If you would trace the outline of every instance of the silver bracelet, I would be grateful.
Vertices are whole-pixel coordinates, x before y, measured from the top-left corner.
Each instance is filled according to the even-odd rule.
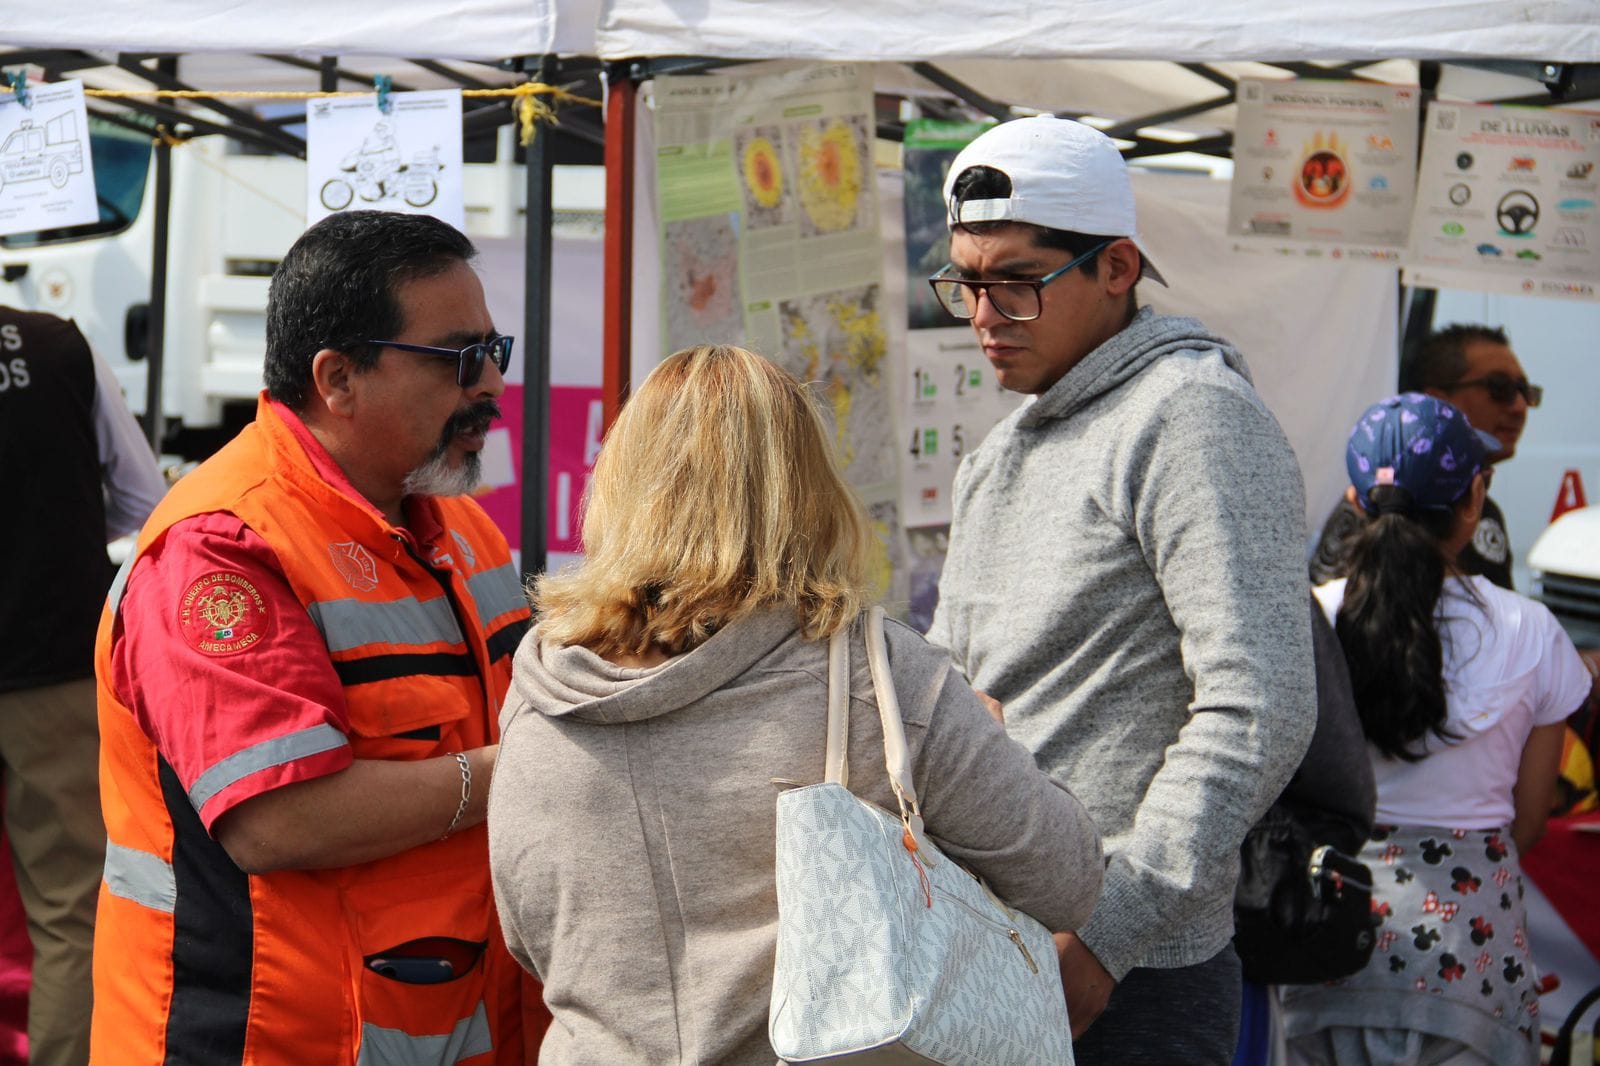
[[[459,804],[451,821],[444,834],[440,839],[448,838],[457,828],[468,808],[472,789],[472,774],[469,761],[465,753],[457,752],[453,753],[458,763],[461,775],[461,792]]]

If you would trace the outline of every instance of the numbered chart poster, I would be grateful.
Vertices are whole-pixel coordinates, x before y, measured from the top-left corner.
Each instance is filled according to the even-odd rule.
[[[380,110],[377,95],[312,100],[307,110],[308,225],[345,209],[373,209],[432,215],[462,230],[465,226],[460,90],[388,93],[389,110]]]
[[[1333,243],[1356,247],[1401,249],[1406,245],[1415,187],[1419,90],[1414,87],[1299,79],[1283,81],[1248,79],[1239,81],[1228,233],[1300,242]]]
[[[950,522],[950,493],[959,459],[1023,398],[1002,390],[995,379],[969,325],[949,314],[937,301],[926,280],[948,264],[949,238],[942,188],[948,167],[962,148],[991,124],[915,120],[907,124],[904,149],[908,333],[904,401],[900,410],[900,505],[907,527],[940,526]],[[912,568],[912,613],[918,611],[917,573],[937,575],[938,567],[924,550]],[[914,542],[925,548],[939,541],[924,539]]]
[[[12,234],[94,223],[99,219],[82,85],[78,80],[29,87],[27,105],[17,101],[13,93],[0,94],[0,234]]]
[[[1600,114],[1504,106],[1433,103],[1428,112],[1409,256],[1408,280],[1415,284],[1594,300],[1600,277]]]

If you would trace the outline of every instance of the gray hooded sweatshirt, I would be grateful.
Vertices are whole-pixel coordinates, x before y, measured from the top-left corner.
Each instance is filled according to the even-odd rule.
[[[803,785],[822,781],[826,730],[827,642],[804,640],[793,612],[773,610],[731,624],[695,650],[648,669],[616,667],[581,647],[545,645],[534,628],[517,652],[487,816],[493,885],[506,941],[515,958],[540,975],[554,1020],[540,1053],[542,1066],[698,1063],[770,1066],[775,1058],[766,1036],[777,921],[774,833],[778,781]],[[992,720],[944,654],[903,625],[886,625],[889,656],[927,829],[949,853],[985,878],[1000,896],[1053,929],[1070,929],[1089,917],[1104,865],[1094,826],[1078,800],[1037,770],[1029,753]],[[894,811],[864,644],[858,623],[851,640],[849,787],[858,795]]]
[[[930,640],[946,648],[974,685],[1004,703],[1008,730],[1034,752],[1040,766],[1082,799],[1101,830],[1108,862],[1101,898],[1079,936],[1115,979],[1137,966],[1169,968],[1200,963],[1225,947],[1232,933],[1231,904],[1242,838],[1295,771],[1317,718],[1303,561],[1303,490],[1297,462],[1280,428],[1255,393],[1240,354],[1193,319],[1154,315],[1147,307],[1122,331],[1085,357],[1046,392],[996,426],[959,468],[953,496],[954,520]]]

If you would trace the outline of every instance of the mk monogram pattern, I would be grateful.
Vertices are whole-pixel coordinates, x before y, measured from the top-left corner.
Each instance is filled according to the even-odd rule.
[[[859,799],[838,783],[823,783],[786,791],[777,800],[777,887],[779,923],[768,1036],[777,1055],[792,1064],[857,1052],[864,1062],[873,1049],[903,1049],[947,1066],[1058,1066],[1073,1063],[1069,1026],[1052,936],[1037,921],[998,905],[969,873],[940,853],[926,869],[932,892],[925,894],[916,864],[903,846],[900,819]],[[1017,932],[1027,952],[1011,938]]]

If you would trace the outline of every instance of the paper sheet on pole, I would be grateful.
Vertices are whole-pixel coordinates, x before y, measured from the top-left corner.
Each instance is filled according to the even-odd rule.
[[[30,107],[18,102],[13,94],[0,95],[0,233],[12,234],[94,223],[99,219],[82,82],[73,80],[28,87]]]
[[[868,68],[840,64],[750,76],[663,77],[657,81],[655,118],[658,212],[661,222],[663,355],[699,343],[742,343],[817,386],[849,481],[860,491],[881,533],[898,532],[894,435],[882,288],[882,261],[873,152],[874,124],[871,74]]]
[[[1600,114],[1491,105],[1435,104],[1429,106],[1406,277],[1409,284],[1565,298],[1595,299],[1600,273]]]
[[[373,209],[432,215],[464,231],[464,215],[461,96],[459,90],[389,93],[390,111],[379,110],[376,95],[316,99],[307,107],[307,225],[342,210]]]
[[[963,146],[992,123],[958,123],[918,120],[908,123],[904,140],[907,322],[905,403],[902,410],[901,453],[901,509],[909,528],[947,524],[951,517],[950,493],[959,459],[981,441],[990,428],[1018,405],[1024,397],[1001,389],[969,325],[956,319],[940,306],[926,280],[948,264],[949,236],[941,190],[948,167]]]
[[[1277,81],[1245,78],[1239,84],[1234,154],[1235,166],[1230,193],[1228,232],[1234,235],[1271,238],[1281,241],[1332,243],[1347,247],[1399,249],[1406,245],[1415,186],[1418,91],[1415,87],[1300,79]]]

